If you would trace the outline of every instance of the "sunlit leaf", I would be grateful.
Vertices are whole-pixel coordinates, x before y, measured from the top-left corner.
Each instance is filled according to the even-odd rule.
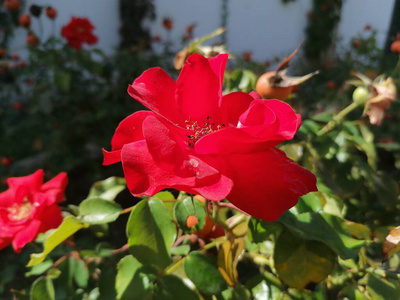
[[[136,259],[143,264],[153,265],[161,269],[163,269],[171,263],[171,256],[170,251],[176,236],[176,227],[167,210],[162,201],[156,198],[153,198],[149,200],[143,200],[136,205],[135,209],[131,213],[127,225],[127,232],[129,249]]]
[[[44,248],[43,252],[31,254],[31,258],[27,266],[29,267],[33,266],[42,262],[51,251],[65,240],[74,234],[74,233],[83,228],[88,228],[89,224],[80,222],[73,216],[67,216],[63,221],[61,225],[50,234],[46,239],[44,243]]]
[[[99,181],[94,183],[91,188],[89,194],[87,198],[101,198],[106,200],[113,201],[120,192],[126,188],[126,182],[124,178],[118,177],[110,177],[106,179],[101,181]]]
[[[365,225],[359,223],[353,222],[346,220],[345,222],[347,227],[349,231],[352,236],[358,239],[363,239],[367,240],[370,239],[371,234],[371,230]]]
[[[115,283],[115,287],[117,294],[117,299],[124,300],[138,300],[147,299],[153,292],[153,282],[157,277],[157,270],[149,266],[145,267],[137,260],[133,256],[129,255],[121,259],[117,267],[118,270]]]
[[[368,274],[367,290],[372,297],[372,299],[380,300],[393,299],[400,299],[400,285],[398,280],[392,280],[384,278],[379,277],[373,274]]]
[[[243,237],[237,238],[233,241],[227,240],[220,246],[218,254],[218,268],[227,283],[232,287],[236,287],[238,283],[238,273],[236,268],[238,263],[239,257],[245,249],[245,241]]]
[[[81,202],[79,206],[80,220],[87,223],[94,224],[102,224],[112,222],[116,220],[119,216],[122,209],[117,203],[106,200],[102,198],[90,198]]]

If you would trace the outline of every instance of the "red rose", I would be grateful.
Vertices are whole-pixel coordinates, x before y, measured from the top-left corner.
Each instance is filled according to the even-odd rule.
[[[97,36],[92,33],[93,29],[95,28],[91,22],[86,18],[72,17],[70,23],[63,27],[61,32],[62,36],[66,39],[69,45],[77,50],[81,50],[83,42],[90,45],[94,44],[98,42]]]
[[[238,92],[222,95],[223,74],[228,57],[226,53],[208,59],[198,54],[194,54],[189,57],[176,82],[161,68],[153,68],[146,71],[128,87],[128,93],[152,111],[135,112],[120,123],[111,142],[112,152],[104,151],[104,164],[108,165],[121,161],[128,187],[133,195],[153,195],[165,188],[169,187],[195,194],[199,194],[210,200],[217,201],[226,198],[240,209],[256,217],[266,220],[276,220],[285,211],[297,203],[298,197],[316,189],[316,179],[314,175],[286,157],[284,153],[274,147],[282,142],[293,138],[301,123],[301,119],[288,104],[277,100],[261,100],[258,94]]]
[[[43,170],[39,170],[29,176],[10,178],[7,181],[9,189],[0,194],[0,249],[1,249],[11,244],[16,252],[20,252],[23,247],[29,242],[33,241],[39,233],[45,232],[50,229],[58,227],[62,221],[61,211],[57,204],[63,200],[64,196],[64,191],[68,181],[66,173],[61,173],[43,185],[43,180],[44,174]]]
[[[46,9],[46,13],[47,17],[51,19],[55,19],[57,15],[57,10],[55,8],[51,7],[47,7]]]

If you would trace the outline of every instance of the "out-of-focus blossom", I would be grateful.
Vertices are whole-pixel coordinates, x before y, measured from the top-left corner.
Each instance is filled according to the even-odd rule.
[[[7,181],[9,189],[0,194],[0,249],[1,249],[11,244],[16,252],[20,252],[25,245],[35,239],[39,233],[43,233],[50,229],[58,227],[62,221],[61,211],[58,205],[64,198],[64,192],[68,181],[66,173],[61,173],[46,183],[43,183],[44,174],[43,170],[39,170],[29,176],[10,178]]]

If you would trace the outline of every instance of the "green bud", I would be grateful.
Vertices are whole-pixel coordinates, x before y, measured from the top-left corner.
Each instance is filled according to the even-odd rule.
[[[354,102],[358,104],[362,104],[366,102],[369,96],[369,92],[367,88],[362,86],[360,86],[355,89],[352,96]]]

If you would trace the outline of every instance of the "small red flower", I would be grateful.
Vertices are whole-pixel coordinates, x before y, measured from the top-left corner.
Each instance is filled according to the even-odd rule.
[[[333,80],[329,80],[331,81],[326,82],[326,86],[327,88],[333,90],[331,89],[335,89],[336,85],[336,84]]]
[[[2,48],[0,48],[0,58],[2,58],[6,53],[6,51]]]
[[[327,60],[323,66],[324,69],[326,70],[330,70],[332,67],[332,62],[333,61],[329,60],[328,61]]]
[[[18,0],[5,0],[4,5],[8,10],[12,12],[16,12],[20,10],[20,1]]]
[[[364,30],[366,31],[370,31],[372,29],[371,25],[368,24],[364,26]]]
[[[354,48],[358,49],[359,48],[361,47],[361,41],[359,40],[354,40],[352,44]]]
[[[316,189],[316,179],[314,175],[291,160],[275,146],[284,141],[292,139],[301,124],[301,119],[288,104],[278,100],[262,100],[258,94],[238,92],[222,95],[223,75],[229,54],[223,54],[208,59],[195,53],[188,58],[176,82],[161,68],[153,68],[146,71],[128,87],[128,93],[151,110],[135,112],[120,123],[111,142],[112,152],[104,151],[104,164],[108,165],[121,161],[130,192],[134,195],[153,195],[167,187],[173,188],[194,194],[199,194],[212,201],[219,201],[226,198],[235,206],[253,216],[270,221],[278,219],[282,213],[297,203],[298,197]]]
[[[244,52],[242,56],[243,56],[243,60],[249,62],[247,61],[251,61],[252,55],[252,53],[248,51],[246,52]]]
[[[3,156],[2,158],[1,156],[1,164],[6,167],[10,166],[11,165],[13,161],[11,157],[7,156]]]
[[[398,54],[400,54],[400,39],[396,40],[391,44],[391,52]]]
[[[27,41],[28,46],[32,47],[36,47],[39,43],[39,39],[37,38],[35,34],[31,33],[29,33],[26,39],[26,43]]]
[[[39,170],[29,176],[10,178],[7,181],[9,189],[0,194],[0,250],[11,244],[16,252],[20,252],[25,245],[35,239],[39,233],[58,227],[62,221],[61,211],[57,204],[63,200],[64,196],[64,191],[68,181],[66,173],[61,173],[49,181],[43,184],[43,180],[44,174],[43,170]]]
[[[31,24],[31,20],[29,15],[25,14],[24,14],[20,16],[19,21],[20,26],[27,28],[29,28],[30,24]]]
[[[23,68],[27,66],[27,63],[23,61],[22,61],[18,64],[18,68]]]
[[[88,18],[84,18],[72,17],[70,23],[64,26],[63,27],[61,32],[62,36],[66,39],[69,45],[79,51],[82,47],[82,43],[86,43],[90,45],[94,44],[98,42],[97,36],[93,34],[94,27],[92,23],[90,22]]]
[[[206,215],[205,224],[203,228],[199,231],[195,231],[194,234],[196,234],[198,237],[206,242],[210,241],[211,239],[215,239],[217,238],[225,235],[225,231],[223,227],[212,220],[210,219],[208,215]]]
[[[152,41],[155,42],[160,42],[161,41],[161,37],[158,35],[156,35],[152,37]]]
[[[168,30],[172,30],[173,26],[173,21],[169,18],[164,18],[162,22],[163,27]]]
[[[330,7],[329,6],[327,3],[322,3],[320,6],[321,11],[323,12],[328,11]]]
[[[193,33],[194,29],[196,25],[197,24],[191,24],[189,25],[188,25],[186,29],[186,33],[191,36]]]
[[[55,19],[57,16],[57,10],[55,8],[51,7],[47,7],[46,9],[46,13],[47,17],[51,19]]]
[[[14,54],[13,53],[12,58],[14,61],[18,61],[20,58],[18,54]]]
[[[12,104],[13,109],[18,111],[22,109],[23,105],[19,102],[16,102]]]

